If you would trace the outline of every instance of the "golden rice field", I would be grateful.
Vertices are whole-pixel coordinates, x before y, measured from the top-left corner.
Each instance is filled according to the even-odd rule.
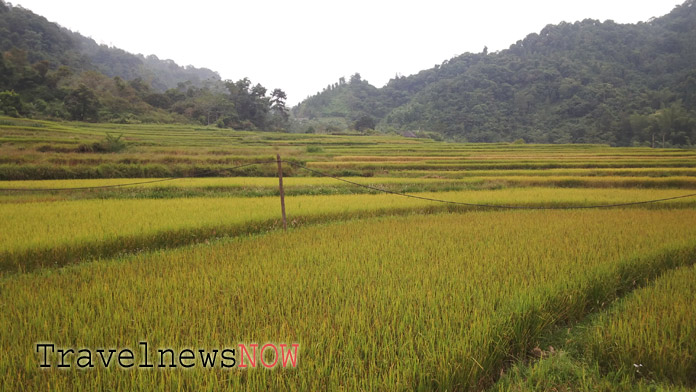
[[[616,369],[621,372],[634,374],[639,377],[661,380],[676,380],[679,385],[696,388],[696,328],[694,321],[696,306],[694,300],[696,296],[696,266],[690,265],[667,273],[650,286],[637,290],[610,312],[599,317],[587,332],[585,349],[591,357],[595,358],[604,371]]]
[[[306,227],[292,232],[222,241],[169,251],[139,254],[4,279],[0,290],[3,300],[1,345],[9,356],[3,362],[4,381],[12,388],[49,386],[53,389],[92,389],[97,387],[151,390],[173,384],[188,389],[214,389],[218,386],[257,389],[380,389],[473,389],[489,384],[511,358],[524,354],[528,345],[553,324],[575,321],[637,282],[655,276],[661,269],[691,263],[696,255],[696,211],[646,210],[568,211],[480,212],[387,218]],[[294,342],[300,344],[299,365],[293,370],[134,371],[38,369],[32,343],[48,340],[65,347],[136,347],[140,339],[165,347],[233,345],[237,342]]]
[[[556,350],[549,346],[549,351],[538,350],[542,358],[536,362],[515,367],[492,389],[501,391],[548,390],[625,391],[692,391],[696,386],[696,361],[694,354],[696,338],[694,327],[694,296],[696,292],[696,267],[692,263],[665,273],[654,281],[616,301],[615,305],[599,312],[579,327],[562,335],[561,339],[567,342],[563,350]]]
[[[213,198],[133,199],[101,199],[23,203],[0,203],[0,228],[4,234],[0,241],[0,270],[27,270],[39,266],[62,265],[88,257],[112,255],[122,252],[175,246],[208,240],[227,235],[253,233],[279,226],[280,204],[277,197],[219,197]],[[684,190],[586,189],[545,188],[513,188],[501,190],[432,193],[423,191],[416,196],[465,203],[517,207],[531,206],[546,207],[608,205],[626,202],[640,202],[653,199],[664,199],[684,195]],[[420,199],[400,197],[388,194],[368,195],[298,196],[285,200],[291,226],[302,223],[370,216],[478,208],[474,206],[446,204]],[[696,204],[695,198],[682,198],[647,206],[653,208],[693,208]]]
[[[497,183],[509,186],[533,186],[540,187],[547,186],[603,188],[679,188],[696,189],[696,171],[694,176],[667,176],[663,177],[645,176],[588,176],[566,175],[561,176],[528,174],[507,176],[503,175],[473,176],[456,179],[441,178],[365,177],[350,178],[350,181],[369,186],[411,185],[423,187],[447,185],[453,187],[463,187],[485,183]],[[132,186],[139,189],[146,188],[168,189],[175,188],[189,189],[194,188],[221,190],[271,188],[277,191],[279,179],[271,177],[215,177],[213,178],[196,178],[152,179],[148,178],[67,180],[48,180],[4,181],[0,183],[0,190],[24,189],[53,191],[63,189],[93,187]],[[293,188],[310,187],[340,187],[349,188],[351,192],[359,192],[360,188],[348,186],[329,177],[286,177],[283,184],[290,192]]]
[[[394,135],[378,136],[291,134],[243,132],[206,127],[194,127],[183,125],[133,125],[64,123],[8,118],[0,118],[0,180],[117,178],[273,176],[275,168],[271,165],[231,169],[237,165],[252,162],[273,160],[277,154],[287,159],[343,176],[388,176],[405,177],[420,176],[424,172],[438,172],[533,170],[540,172],[551,170],[660,170],[669,175],[696,169],[696,154],[693,150],[673,149],[653,149],[645,147],[620,148],[598,145],[568,145],[464,144],[439,142],[428,139],[406,138]],[[117,154],[79,153],[79,147],[103,140],[106,133],[122,134],[128,147]],[[305,176],[309,174],[298,169],[286,168],[291,174]]]
[[[694,278],[696,259],[696,151],[588,145],[460,144],[395,136],[307,135],[241,132],[189,126],[77,124],[1,118],[0,133],[0,390],[135,390],[313,390],[466,391],[491,390],[686,390],[696,388]],[[122,133],[129,146],[120,153],[79,153],[77,146],[99,141],[106,132]],[[288,231],[282,231],[275,163],[239,168],[242,164],[273,160],[278,153],[283,157]],[[217,350],[216,365],[208,367],[203,356]],[[288,366],[284,348],[298,347]],[[261,353],[246,357],[244,350],[256,344]]]

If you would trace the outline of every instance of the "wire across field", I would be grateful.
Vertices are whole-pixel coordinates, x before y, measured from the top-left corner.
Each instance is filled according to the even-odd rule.
[[[275,197],[239,198],[224,197],[212,198],[151,199],[102,199],[14,204],[10,203],[0,204],[0,265],[2,270],[24,270],[40,266],[61,265],[87,257],[102,256],[141,249],[178,246],[221,236],[263,231],[277,226],[280,216],[279,200]],[[418,197],[445,199],[454,202],[540,207],[587,206],[649,200],[683,196],[684,190],[515,188],[503,190],[419,193]],[[472,208],[465,206],[449,205],[422,199],[401,197],[390,194],[365,194],[360,195],[305,196],[287,197],[286,204],[290,222],[322,221],[357,217]],[[687,208],[696,205],[694,198],[683,198],[649,206],[657,208]]]
[[[577,176],[557,176],[551,175],[537,176],[528,174],[515,176],[472,176],[455,180],[446,178],[414,178],[386,177],[364,178],[360,177],[350,178],[350,181],[370,186],[391,185],[416,185],[424,187],[445,184],[453,187],[496,182],[501,186],[547,186],[601,188],[673,188],[692,189],[696,188],[696,176],[643,177],[635,176],[603,176],[599,177]],[[138,185],[138,188],[154,188],[217,189],[221,190],[239,188],[278,188],[278,179],[273,177],[230,177],[226,178],[184,178],[152,179],[146,178],[75,180],[0,181],[0,191],[18,189],[23,190],[36,189],[34,190],[83,189],[124,185]],[[284,186],[288,188],[342,186],[340,182],[328,177],[284,177]],[[352,190],[359,191],[354,186]]]
[[[693,387],[693,278],[696,244],[696,151],[687,149],[615,148],[604,145],[552,145],[448,143],[393,135],[325,135],[235,131],[186,125],[61,123],[1,117],[0,128],[0,390],[145,390],[482,390],[486,388],[570,390],[630,390],[655,387],[652,379]],[[293,369],[103,369],[40,369],[36,343],[49,341],[66,348],[130,348],[137,352],[143,339],[153,348],[191,349],[234,348],[240,343],[300,344],[298,366]],[[282,231],[276,156],[282,157],[289,231]],[[126,148],[114,153],[100,152],[107,132],[121,135]],[[539,384],[525,369],[546,369],[544,381],[562,380],[557,384]],[[553,341],[560,354],[552,357],[544,344]],[[644,365],[638,377],[633,363]]]

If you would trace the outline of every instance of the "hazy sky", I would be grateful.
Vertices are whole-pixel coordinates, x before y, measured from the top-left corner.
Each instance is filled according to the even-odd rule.
[[[281,0],[254,1],[102,0],[10,0],[58,24],[92,38],[99,43],[115,46],[133,53],[154,54],[163,59],[172,59],[179,64],[210,68],[226,79],[236,80],[247,77],[269,89],[280,87],[287,93],[289,103],[294,104],[345,76],[359,72],[363,78],[380,88],[396,74],[409,75],[466,52],[480,52],[486,45],[490,52],[505,49],[529,33],[538,32],[546,25],[592,18],[602,20],[611,19],[618,23],[633,23],[664,15],[685,0],[550,0],[402,1],[358,0],[343,1]]]

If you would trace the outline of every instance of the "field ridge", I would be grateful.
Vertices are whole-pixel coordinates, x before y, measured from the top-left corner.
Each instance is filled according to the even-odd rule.
[[[569,328],[583,321],[586,317],[603,309],[608,305],[625,296],[637,289],[648,285],[664,274],[677,268],[696,264],[696,245],[679,248],[665,249],[652,254],[621,262],[614,273],[597,274],[594,278],[583,282],[574,281],[570,287],[564,287],[565,283],[560,283],[560,288],[553,287],[550,294],[536,305],[524,307],[524,312],[511,312],[510,321],[502,335],[508,337],[495,351],[504,353],[504,357],[498,362],[498,366],[489,366],[478,386],[481,387],[492,386],[501,374],[513,364],[527,357],[543,335],[559,328]],[[522,298],[518,301],[524,303],[528,299]],[[511,308],[519,308],[514,303]]]

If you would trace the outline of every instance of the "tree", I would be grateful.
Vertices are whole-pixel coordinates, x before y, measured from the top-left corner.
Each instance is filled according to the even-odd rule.
[[[4,55],[0,52],[0,89],[10,88],[12,83],[12,73],[13,75],[12,69],[7,66],[4,59]]]
[[[83,121],[96,121],[98,118],[98,111],[100,104],[98,99],[94,92],[83,84],[80,84],[78,88],[72,91],[65,97],[64,102],[65,108],[70,113],[72,120]]]
[[[267,119],[271,104],[270,98],[266,96],[267,89],[260,84],[257,84],[251,87],[251,81],[247,78],[243,78],[236,82],[226,81],[225,85],[229,92],[229,99],[234,105],[236,112],[236,123],[231,126],[243,129],[264,129],[266,126]]]
[[[258,83],[251,89],[250,98],[250,111],[247,119],[253,123],[256,128],[263,129],[266,125],[267,115],[270,109],[270,99],[266,95],[267,89]]]
[[[19,113],[21,112],[22,108],[20,97],[16,92],[12,91],[4,91],[0,93],[0,113],[10,116],[15,117],[19,117]]]
[[[257,83],[252,89],[250,94],[256,98],[264,98],[267,91],[267,89],[260,84]]]
[[[358,118],[358,119],[354,124],[354,128],[359,131],[364,131],[370,129],[374,129],[376,125],[376,123],[375,119],[368,115],[363,115]]]
[[[361,75],[358,73],[356,73],[350,77],[349,83],[352,84],[358,84],[362,82]]]
[[[33,65],[32,66],[40,76],[42,80],[45,78],[50,68],[49,67],[49,62],[45,60],[43,60],[38,62]]]
[[[271,117],[270,124],[273,129],[279,131],[285,130],[288,124],[289,116],[288,110],[285,104],[287,97],[284,91],[276,87],[271,94],[270,101],[270,109]]]
[[[288,117],[289,117],[288,110],[286,107],[285,102],[287,98],[286,93],[282,90],[277,88],[272,91],[270,102],[271,104],[271,111],[275,114],[280,116],[283,120],[287,121]]]

